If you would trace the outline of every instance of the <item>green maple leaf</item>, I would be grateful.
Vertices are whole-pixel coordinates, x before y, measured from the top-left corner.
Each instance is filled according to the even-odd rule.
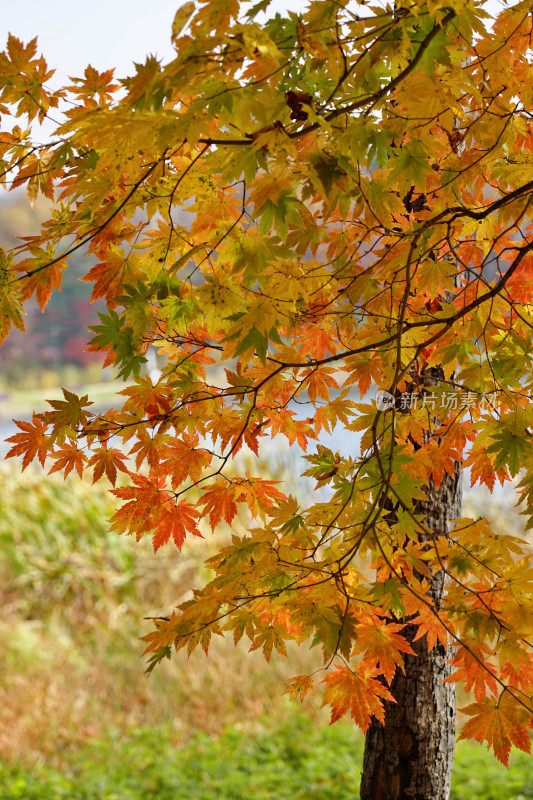
[[[119,376],[126,380],[131,374],[139,376],[142,364],[146,362],[146,358],[138,353],[132,329],[125,324],[124,315],[120,316],[112,309],[106,314],[98,312],[101,324],[89,328],[95,335],[89,344],[102,351],[111,347],[117,355],[116,364],[120,367]]]
[[[502,431],[492,434],[493,444],[487,447],[487,452],[497,454],[494,466],[498,469],[506,465],[512,477],[515,477],[520,470],[533,455],[533,445],[526,431],[520,434],[508,429],[503,429]]]
[[[428,162],[428,156],[421,142],[413,141],[401,148],[396,148],[396,154],[391,161],[392,169],[389,176],[390,182],[399,187],[400,193],[404,188],[407,192],[411,185],[424,185],[426,175],[431,173],[431,167]]]

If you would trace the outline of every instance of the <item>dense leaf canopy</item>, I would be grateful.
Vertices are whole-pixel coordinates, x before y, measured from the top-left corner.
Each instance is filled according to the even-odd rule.
[[[108,477],[121,504],[111,523],[118,532],[152,537],[155,549],[233,520],[240,508],[256,521],[209,562],[215,577],[146,636],[152,666],[176,648],[208,647],[212,635],[232,630],[236,642],[246,635],[253,649],[286,654],[286,640],[309,641],[322,647],[326,701],[335,720],[349,711],[363,729],[382,712],[390,680],[410,648],[401,630],[409,619],[431,648],[437,640],[456,642],[455,677],[476,693],[464,734],[490,743],[505,763],[511,744],[529,750],[528,727],[533,723],[532,575],[526,543],[494,533],[485,520],[458,519],[449,536],[435,536],[413,505],[430,483],[437,485],[460,464],[489,489],[519,475],[526,511],[533,506],[532,305],[533,241],[529,207],[533,194],[531,2],[507,3],[494,21],[475,0],[401,0],[392,7],[337,0],[313,0],[304,12],[265,17],[270,0],[240,9],[239,0],[210,0],[201,6],[189,1],[177,13],[172,33],[177,58],[164,66],[151,56],[124,80],[88,66],[83,77],[58,90],[35,41],[25,45],[12,36],[0,57],[1,171],[5,184],[54,201],[42,231],[2,257],[0,336],[23,326],[23,304],[34,292],[42,306],[58,287],[70,255],[85,245],[98,262],[85,276],[107,305],[89,345],[131,383],[122,392],[123,405],[102,414],[92,411],[88,398],[69,393],[13,436],[11,455],[54,461],[52,469]],[[235,456],[243,447],[257,456],[273,438],[307,452],[307,472],[323,490],[306,504]],[[361,434],[361,453],[336,454],[318,440],[336,427]],[[447,575],[445,595],[437,608],[427,590],[438,569]],[[145,374],[147,347],[156,347],[165,366],[157,379]],[[312,690],[318,676],[295,676],[289,690],[297,698]],[[62,116],[45,145],[35,126],[49,118]],[[388,392],[377,406],[368,393],[372,386]],[[429,391],[426,377],[441,374]]]

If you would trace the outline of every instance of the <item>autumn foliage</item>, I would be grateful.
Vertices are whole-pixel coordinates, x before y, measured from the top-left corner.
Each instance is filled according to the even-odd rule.
[[[30,422],[21,421],[9,455],[52,465],[50,469],[109,481],[120,505],[110,524],[119,533],[153,537],[153,547],[176,546],[246,512],[251,521],[246,535],[235,534],[209,565],[215,577],[145,636],[151,668],[174,649],[208,648],[212,636],[232,631],[236,642],[246,636],[254,650],[285,655],[287,639],[321,647],[324,671],[294,677],[288,691],[300,700],[321,681],[334,721],[348,713],[363,730],[382,712],[392,678],[412,648],[403,634],[407,622],[418,627],[417,639],[455,643],[454,678],[475,694],[462,735],[488,742],[505,764],[512,744],[529,752],[533,710],[533,575],[527,542],[493,532],[485,519],[456,519],[448,537],[429,530],[414,505],[431,481],[437,486],[459,465],[470,469],[471,480],[491,489],[518,476],[524,512],[530,520],[533,506],[533,340],[533,239],[530,207],[533,191],[531,16],[529,1],[510,4],[492,21],[475,0],[399,0],[394,9],[316,0],[301,15],[262,17],[269,0],[241,12],[238,0],[214,0],[201,6],[189,1],[177,13],[172,33],[177,58],[164,66],[151,56],[126,79],[88,67],[83,77],[58,90],[34,40],[25,46],[12,35],[0,57],[1,169],[4,184],[54,201],[42,231],[2,256],[0,336],[23,326],[23,303],[34,294],[43,308],[74,252],[83,247],[98,260],[85,277],[108,306],[87,345],[129,382],[117,407],[100,414],[70,390]],[[243,449],[258,457],[273,439],[301,448],[320,491],[307,505],[235,456]],[[361,450],[349,457],[328,449],[319,438],[338,427],[361,436]],[[147,347],[156,347],[165,366],[154,381],[145,373]],[[44,145],[36,131],[51,109],[63,119]],[[447,585],[439,608],[428,594],[431,577],[443,570]],[[387,390],[395,402],[383,409],[373,401],[372,387]],[[443,378],[428,391],[425,375],[438,366]]]

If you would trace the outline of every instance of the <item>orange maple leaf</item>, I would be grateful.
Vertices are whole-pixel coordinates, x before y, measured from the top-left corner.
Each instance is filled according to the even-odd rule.
[[[197,522],[200,516],[200,512],[190,503],[182,502],[174,506],[165,506],[161,511],[152,540],[155,553],[161,547],[169,542],[172,539],[180,551],[188,532],[203,538],[197,527]]]
[[[88,463],[88,466],[93,466],[93,484],[97,481],[105,474],[114,487],[117,479],[117,470],[128,473],[128,470],[124,463],[126,457],[124,453],[115,448],[103,447],[94,452]]]
[[[313,429],[308,421],[295,419],[296,413],[288,409],[277,410],[265,409],[265,416],[271,429],[271,438],[281,433],[287,437],[290,447],[296,440],[302,451],[307,452],[307,444],[310,437],[314,438],[314,434]]]
[[[80,280],[94,284],[90,300],[91,303],[102,297],[109,301],[109,307],[115,307],[114,299],[121,294],[124,269],[124,256],[122,253],[112,252],[107,254],[108,261],[98,263]]]
[[[235,500],[235,493],[239,490],[239,486],[231,483],[224,483],[218,480],[216,483],[204,489],[204,495],[198,502],[204,506],[204,514],[208,514],[211,527],[214,529],[219,522],[223,519],[230,525],[237,513],[237,506]]]
[[[389,684],[393,677],[397,666],[404,670],[402,652],[414,656],[414,652],[404,637],[397,633],[405,627],[403,624],[392,623],[382,618],[376,618],[364,623],[357,625],[355,629],[357,639],[354,652],[364,653],[365,663],[379,667]]]
[[[446,447],[443,442],[439,444],[436,440],[432,440],[415,451],[417,463],[424,466],[427,478],[432,477],[437,488],[439,488],[446,472],[449,475],[453,476],[455,471],[455,463],[461,459],[460,453],[452,446],[448,442]]]
[[[287,652],[285,643],[285,639],[292,639],[293,637],[284,625],[277,623],[273,623],[262,629],[255,635],[254,640],[250,648],[250,652],[254,651],[262,647],[266,661],[270,662],[273,647],[282,655],[287,657]]]
[[[304,376],[305,384],[309,398],[314,404],[318,397],[327,402],[329,401],[329,388],[338,388],[338,384],[332,374],[334,370],[332,368],[322,367],[319,369],[313,368],[308,372],[307,376]]]
[[[297,698],[302,702],[306,695],[314,690],[314,679],[309,675],[303,674],[294,677],[288,681],[289,685],[284,694],[290,694],[290,699],[293,700]]]
[[[275,505],[275,500],[285,500],[286,496],[275,488],[276,481],[272,481],[255,477],[251,477],[247,471],[246,476],[246,480],[239,483],[241,489],[240,493],[236,494],[236,502],[246,502],[253,518],[255,518],[260,510],[267,510]]]
[[[344,387],[351,387],[356,382],[358,386],[361,400],[370,388],[373,381],[377,381],[381,376],[379,358],[371,358],[366,354],[353,356],[346,360],[346,368],[349,372],[342,385]]]
[[[417,616],[410,620],[410,624],[418,625],[418,629],[413,641],[416,641],[426,636],[428,651],[432,650],[438,640],[446,648],[448,640],[448,634],[446,629],[435,613],[429,607],[421,605],[418,611]]]
[[[495,458],[491,458],[487,453],[485,447],[482,450],[472,451],[468,457],[464,460],[464,467],[470,467],[471,479],[471,487],[479,480],[480,485],[485,484],[492,493],[497,477],[502,485],[510,478],[506,464],[496,470],[494,464]]]
[[[527,753],[531,753],[531,743],[528,729],[531,725],[530,716],[525,708],[508,692],[504,691],[498,700],[485,700],[470,705],[459,710],[473,718],[466,722],[460,734],[459,739],[474,739],[481,743],[485,741],[492,747],[496,756],[505,766],[509,766],[509,757],[512,745]]]
[[[40,265],[41,259],[50,260],[51,256],[42,250],[42,258],[30,262],[26,262],[26,268],[29,272],[29,276],[25,274],[21,285],[20,296],[21,301],[25,301],[32,297],[35,291],[37,303],[43,312],[51,296],[53,289],[61,291],[62,274],[68,263],[63,260],[56,262],[45,268]],[[19,272],[24,265],[24,263],[17,265]]]
[[[49,443],[49,437],[45,436],[48,426],[42,419],[41,416],[34,413],[31,423],[26,421],[14,420],[15,424],[23,431],[15,434],[5,440],[14,444],[6,455],[6,458],[23,456],[22,469],[25,470],[28,465],[37,457],[40,463],[44,466],[47,454]]]
[[[197,447],[199,440],[197,434],[191,437],[183,435],[182,439],[176,439],[170,444],[162,449],[162,456],[163,460],[160,465],[160,472],[170,476],[172,488],[176,488],[188,478],[193,482],[199,479],[204,468],[211,463],[212,457],[208,450]]]
[[[74,442],[64,446],[51,454],[52,458],[56,459],[54,466],[49,470],[49,474],[59,471],[64,471],[64,478],[75,468],[81,478],[83,472],[84,466],[87,461],[87,457],[83,451],[79,450],[76,443]]]
[[[498,654],[500,663],[503,667],[501,674],[502,679],[507,681],[515,687],[521,687],[524,691],[531,692],[531,687],[533,687],[533,654],[525,650],[521,647],[519,642],[510,639],[501,641],[498,650]]]
[[[168,397],[169,386],[154,384],[149,375],[144,375],[136,378],[135,384],[127,387],[117,394],[128,396],[128,400],[125,405],[125,409],[130,410],[135,409],[149,417],[156,417],[160,414],[164,414],[170,412],[171,408],[171,404]]]
[[[237,503],[241,502],[246,503],[253,518],[260,512],[273,507],[275,500],[279,499],[284,500],[285,496],[274,487],[275,482],[251,477],[247,474],[247,478],[225,483],[219,481],[204,489],[204,495],[198,502],[204,506],[204,514],[209,514],[210,525],[213,529],[223,518],[230,525],[237,513]]]
[[[322,326],[311,325],[306,328],[302,343],[301,352],[303,357],[309,357],[319,360],[325,358],[328,353],[335,355],[338,348],[338,340],[333,336]],[[318,313],[322,310],[317,307]]]
[[[473,689],[475,698],[479,702],[484,701],[488,691],[496,696],[498,688],[495,678],[493,677],[494,667],[487,658],[492,652],[488,645],[482,642],[469,642],[468,649],[461,644],[457,645],[458,649],[451,663],[457,668],[452,675],[445,680],[449,682],[464,682],[467,693]]]
[[[336,665],[335,670],[329,673],[323,681],[327,685],[324,694],[323,705],[330,705],[332,709],[330,725],[340,719],[349,711],[352,718],[365,733],[373,715],[383,723],[385,715],[382,699],[395,701],[386,687],[375,677],[377,670],[370,670],[366,665],[360,664],[357,669],[357,673],[345,666]]]
[[[133,485],[118,488],[111,490],[112,494],[121,499],[128,501],[116,511],[110,520],[111,528],[116,530],[120,533],[134,533],[139,541],[146,530],[155,528],[165,502],[170,501],[170,495],[164,490],[165,482],[164,478],[158,478],[152,475],[148,477],[141,475],[131,475]]]
[[[409,619],[409,624],[419,626],[413,641],[421,640],[425,635],[428,651],[432,650],[438,640],[447,648],[448,640],[448,632],[439,618],[433,607],[425,602],[421,599],[427,590],[424,584],[417,580],[413,577],[409,585],[417,594],[406,590],[402,595],[402,601],[405,617]]]
[[[161,452],[161,446],[167,441],[168,437],[162,436],[156,434],[152,436],[146,428],[140,428],[137,432],[137,440],[130,450],[130,457],[137,453],[135,461],[138,470],[145,461],[151,469],[157,469],[159,463]]]

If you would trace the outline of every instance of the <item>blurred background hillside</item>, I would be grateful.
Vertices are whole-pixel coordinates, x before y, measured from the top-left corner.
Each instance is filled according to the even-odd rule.
[[[25,305],[26,315],[24,319],[26,333],[14,329],[0,349],[0,391],[25,388],[50,388],[58,385],[83,384],[101,380],[101,355],[85,352],[89,336],[87,327],[98,321],[97,312],[105,309],[102,300],[90,305],[91,285],[81,280],[95,263],[82,250],[71,255],[68,269],[64,272],[61,293],[54,291],[48,304],[42,313],[34,299]],[[45,219],[49,205],[47,201],[41,198],[31,208],[24,193],[1,193],[0,198],[0,247],[6,250],[16,246],[20,237],[39,233],[41,221]]]

